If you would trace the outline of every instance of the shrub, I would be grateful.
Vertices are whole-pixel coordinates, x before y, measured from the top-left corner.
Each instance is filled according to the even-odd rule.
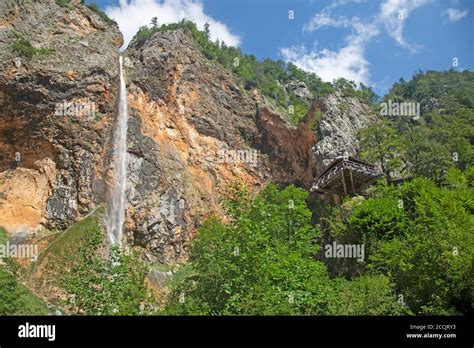
[[[114,20],[110,18],[101,10],[100,9],[98,5],[94,3],[91,3],[86,5],[88,8],[95,12],[105,21],[109,24],[117,24]]]
[[[60,284],[69,294],[67,305],[79,314],[94,315],[136,315],[145,313],[142,305],[152,300],[148,293],[145,279],[148,269],[139,256],[133,253],[128,254],[124,252],[117,246],[112,246],[109,250],[107,259],[103,254],[107,248],[100,226],[94,225],[83,235],[81,244],[77,251],[78,258],[69,271],[60,277]]]
[[[16,41],[12,44],[12,48],[16,50],[23,55],[29,59],[31,59],[35,56],[46,56],[51,54],[55,52],[55,49],[43,48],[38,49],[34,47],[29,41],[23,38],[21,34],[14,31],[13,33],[16,37]]]
[[[62,7],[65,7],[69,5],[70,1],[71,0],[56,0],[56,2],[55,0],[56,4]]]

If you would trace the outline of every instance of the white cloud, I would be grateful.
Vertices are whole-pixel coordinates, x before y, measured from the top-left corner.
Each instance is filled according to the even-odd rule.
[[[324,8],[318,13],[314,15],[312,19],[305,25],[303,29],[310,32],[321,28],[326,26],[341,27],[349,27],[351,22],[345,17],[340,16],[337,20],[331,17],[331,13],[335,8],[351,3],[357,3],[357,4],[366,2],[366,0],[337,0],[332,3]]]
[[[451,22],[455,22],[458,21],[464,17],[468,14],[468,10],[463,11],[456,9],[452,8],[446,9],[448,10],[443,11],[442,15],[446,18]]]
[[[360,83],[368,84],[369,80],[369,63],[365,58],[365,45],[372,37],[378,34],[378,29],[373,25],[369,25],[362,23],[355,17],[351,22],[354,32],[347,37],[345,46],[338,51],[332,51],[327,49],[323,49],[318,52],[317,48],[308,51],[304,46],[285,48],[281,50],[284,60],[292,62],[303,70],[314,72],[324,81],[332,81],[337,78],[342,77]]]
[[[198,28],[202,31],[205,23],[209,23],[210,27],[210,36],[213,41],[217,39],[222,40],[229,46],[238,46],[240,43],[240,37],[231,33],[229,29],[225,24],[214,19],[204,12],[204,6],[202,2],[198,0],[120,0],[118,6],[110,6],[105,9],[106,14],[117,22],[124,36],[124,47],[126,47],[138,30],[140,26],[149,25],[152,18],[157,16],[159,25],[171,23],[186,19],[195,22]]]
[[[358,4],[367,2],[367,0],[335,0],[334,2],[324,8],[323,11],[329,11],[333,10],[333,9],[347,4],[354,3]]]
[[[399,45],[408,49],[412,52],[416,52],[417,47],[406,42],[403,36],[404,25],[406,20],[415,9],[428,3],[431,0],[386,0],[380,7],[380,12],[378,20],[384,25],[387,32]]]
[[[340,16],[340,17],[336,19],[331,17],[330,13],[324,12],[319,12],[304,26],[304,30],[310,32],[317,30],[324,27],[351,27],[351,22],[348,18]]]
[[[366,45],[384,29],[398,44],[412,52],[416,52],[417,46],[407,43],[403,36],[404,22],[415,9],[422,6],[432,0],[385,0],[381,5],[379,11],[374,18],[366,22],[357,17],[350,18],[342,16],[335,17],[331,14],[335,8],[350,3],[357,3],[366,2],[362,0],[337,0],[314,15],[308,23],[304,25],[303,31],[312,32],[325,27],[350,28],[351,32],[345,39],[345,45],[337,51],[333,51],[326,49],[319,50],[315,48],[310,51],[303,46],[294,46],[281,49],[281,54],[286,61],[290,61],[302,69],[315,73],[325,81],[331,82],[335,79],[341,77],[360,83],[370,84],[370,64],[365,57]]]

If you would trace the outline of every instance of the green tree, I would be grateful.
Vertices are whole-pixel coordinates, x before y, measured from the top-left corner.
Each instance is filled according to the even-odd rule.
[[[472,136],[474,129],[474,101],[472,97],[474,90],[474,73],[467,71],[459,72],[452,70],[443,72],[430,71],[424,72],[417,72],[409,82],[402,80],[392,86],[390,91],[385,97],[385,101],[400,102],[418,102],[421,107],[420,119],[414,120],[404,117],[399,117],[392,120],[391,127],[397,131],[407,144],[406,159],[407,171],[419,176],[424,176],[434,180],[438,183],[442,183],[446,174],[450,168],[456,167],[462,170],[466,169],[474,160],[474,140]]]
[[[417,314],[455,314],[472,312],[474,283],[472,277],[474,262],[474,221],[471,214],[474,209],[474,192],[472,188],[468,188],[467,179],[459,170],[451,169],[447,176],[447,186],[440,187],[427,178],[418,178],[399,186],[381,185],[374,190],[374,196],[355,205],[348,211],[335,211],[328,225],[332,235],[342,242],[362,243],[366,244],[367,270],[369,275],[385,275],[389,277],[397,294],[402,296],[403,301],[411,311]]]
[[[454,162],[452,158],[452,154],[446,145],[439,142],[434,133],[431,129],[425,126],[417,126],[407,135],[411,141],[407,151],[408,159],[411,165],[411,171],[418,175],[427,177],[439,182],[441,181],[445,173],[450,167],[454,166]]]
[[[209,23],[206,22],[204,25],[204,32],[207,39],[210,40],[210,27]]]
[[[106,246],[100,229],[97,225],[89,230],[82,245],[78,251],[80,258],[72,267],[69,272],[60,277],[60,284],[68,293],[66,305],[79,314],[94,315],[137,315],[146,313],[143,305],[152,305],[153,301],[147,289],[146,282],[147,267],[137,254],[131,253],[126,253],[116,246],[110,247],[107,259],[103,256]]]
[[[243,199],[246,195],[236,187],[231,190],[235,193],[226,201],[233,219],[231,223],[225,224],[218,218],[208,219],[200,229],[192,248],[191,262],[194,272],[174,286],[167,303],[166,314],[233,315],[307,315],[340,314],[400,314],[404,309],[397,304],[392,284],[381,276],[355,279],[353,283],[344,279],[330,279],[324,263],[314,258],[320,249],[317,243],[320,235],[319,228],[311,225],[311,213],[306,204],[307,192],[292,186],[280,190],[274,185],[270,185],[251,201]]]
[[[397,133],[388,120],[381,120],[375,124],[361,130],[359,134],[360,142],[360,156],[369,162],[380,165],[382,172],[386,175],[387,179],[391,178],[393,172],[402,172],[405,168],[404,156],[406,145],[406,143],[402,137]]]
[[[319,232],[309,224],[311,215],[304,202],[306,195],[304,191],[291,187],[279,192],[275,186],[271,185],[241,213],[236,215],[235,226],[222,224],[217,218],[210,219],[200,230],[193,248],[191,260],[197,273],[195,287],[188,290],[186,297],[199,298],[213,314],[273,314],[304,311],[311,312],[321,312],[328,302],[324,297],[329,291],[316,292],[328,286],[323,283],[327,278],[324,265],[311,257],[319,250],[314,241]],[[241,211],[233,202],[231,211]],[[305,310],[298,309],[298,305],[305,306]],[[290,301],[293,293],[295,304]],[[305,305],[305,299],[313,301]]]

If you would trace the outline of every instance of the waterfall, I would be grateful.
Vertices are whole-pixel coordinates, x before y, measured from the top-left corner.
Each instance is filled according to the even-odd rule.
[[[126,86],[123,74],[123,58],[121,55],[119,60],[120,66],[120,84],[119,103],[117,123],[114,134],[114,143],[112,163],[112,172],[113,182],[109,191],[109,199],[108,222],[107,231],[109,239],[112,244],[117,244],[121,246],[125,216],[126,163],[127,139],[128,117],[128,107]]]

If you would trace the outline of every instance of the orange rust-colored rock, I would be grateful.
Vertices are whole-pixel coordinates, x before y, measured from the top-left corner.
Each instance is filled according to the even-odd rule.
[[[34,162],[34,168],[19,168],[16,170],[8,170],[0,173],[0,221],[2,226],[12,234],[25,231],[34,231],[41,229],[45,214],[47,201],[51,193],[56,173],[56,167],[54,162],[48,158]]]
[[[280,116],[276,114],[267,108],[260,108],[257,117],[257,126],[260,132],[258,140],[258,146],[269,155],[272,171],[272,176],[274,181],[281,184],[295,184],[308,189],[311,187],[312,181],[316,173],[316,162],[313,153],[313,147],[316,142],[316,137],[314,132],[311,128],[317,111],[321,109],[321,102],[318,100],[313,104],[304,120],[296,128],[283,121]]]

